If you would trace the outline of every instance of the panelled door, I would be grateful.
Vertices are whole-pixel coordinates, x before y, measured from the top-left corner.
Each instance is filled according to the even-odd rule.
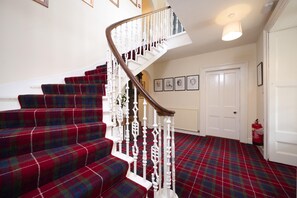
[[[240,69],[231,69],[229,70],[212,71],[206,73],[206,135],[216,136],[226,138],[235,139],[239,140],[239,132],[240,106],[240,88],[239,73]]]
[[[270,38],[269,59],[269,89],[268,98],[269,102],[268,109],[268,125],[267,134],[269,138],[269,160],[287,164],[297,166],[297,65],[296,67],[297,59],[296,53],[297,49],[297,27],[276,32],[270,33],[269,38]]]

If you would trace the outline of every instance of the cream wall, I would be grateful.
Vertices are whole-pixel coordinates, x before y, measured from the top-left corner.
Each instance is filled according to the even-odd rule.
[[[147,69],[148,72],[151,77],[153,84],[153,79],[162,78],[184,76],[198,74],[200,73],[201,68],[217,66],[243,62],[248,64],[248,131],[248,138],[250,143],[251,141],[250,124],[255,120],[257,113],[257,87],[256,83],[257,47],[256,43],[218,51],[182,58],[154,64]],[[152,92],[153,97],[162,105],[168,108],[176,110],[175,127],[181,129],[188,131],[195,132],[200,129],[199,118],[200,109],[199,105],[200,93],[199,91],[173,91],[169,92]],[[195,116],[196,112],[197,110],[197,115]]]
[[[105,35],[105,31],[106,27],[115,22],[136,15],[141,14],[141,9],[136,7],[128,0],[120,2],[119,8],[117,7],[108,0],[94,0],[94,9],[81,0],[49,0],[49,9],[32,0],[0,0],[0,7],[0,91],[0,111],[19,108],[17,97],[20,94],[36,94],[41,93],[40,85],[43,83],[62,83],[65,76],[82,75],[85,70],[93,69],[99,64],[106,63],[106,52],[108,47]]]
[[[107,45],[105,34],[105,28],[114,22],[141,13],[141,9],[137,8],[129,1],[120,1],[119,9],[108,0],[95,0],[94,9],[81,0],[49,0],[49,9],[31,0],[0,0],[0,23],[1,27],[0,36],[0,65],[1,69],[0,76],[0,84],[9,82],[26,80],[38,77],[63,73],[105,61]]]

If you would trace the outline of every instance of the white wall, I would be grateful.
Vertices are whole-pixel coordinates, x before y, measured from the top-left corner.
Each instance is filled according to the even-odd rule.
[[[2,103],[9,91],[8,96],[14,98],[22,89],[33,93],[38,92],[27,87],[34,80],[34,86],[43,80],[53,79],[61,81],[65,74],[71,71],[78,74],[84,69],[95,66],[100,63],[104,63],[106,55],[107,45],[105,34],[106,27],[114,22],[134,15],[141,14],[141,9],[136,7],[129,1],[120,1],[119,9],[108,0],[101,1],[95,0],[94,9],[81,0],[50,0],[47,8],[31,0],[0,0],[0,24],[1,28],[0,35],[0,66],[1,70],[0,75],[0,110],[7,108],[6,103],[10,103],[8,99],[5,103]]]
[[[183,76],[199,74],[201,68],[244,62],[248,64],[248,97],[248,126],[256,119],[257,111],[257,107],[256,100],[257,102],[256,68],[257,63],[256,48],[257,48],[256,43],[242,46],[218,51],[183,58],[155,64],[147,69],[151,77],[153,84],[153,79],[162,78]],[[176,117],[180,117],[182,119],[175,119],[175,127],[194,132],[200,129],[199,127],[200,99],[200,91],[173,91],[171,92],[152,92],[153,96],[160,104],[172,109],[177,110],[177,114]],[[248,127],[248,133],[249,142],[251,142],[251,131]],[[186,116],[185,111],[191,112],[191,116]],[[195,117],[193,111],[197,111],[198,115]],[[182,116],[178,115],[178,111],[181,111]]]

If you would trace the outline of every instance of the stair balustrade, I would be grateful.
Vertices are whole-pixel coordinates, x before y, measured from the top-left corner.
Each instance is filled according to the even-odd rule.
[[[177,18],[170,7],[167,7],[162,9],[118,22],[110,26],[106,30],[106,35],[110,49],[107,54],[108,61],[107,65],[108,83],[106,92],[109,99],[112,127],[110,138],[114,140],[117,144],[115,152],[125,156],[133,161],[133,169],[130,174],[140,183],[149,188],[152,186],[154,193],[154,197],[177,197],[175,190],[175,154],[174,131],[174,112],[163,107],[155,101],[136,78],[134,73],[128,62],[132,61],[139,63],[141,57],[152,57],[157,55],[160,49],[166,48],[166,41],[172,34],[179,33],[184,30]],[[142,179],[139,179],[137,162],[142,156]],[[130,102],[129,93],[131,89],[134,93],[133,104],[133,109],[129,111],[129,104]],[[151,133],[153,142],[151,148],[147,148],[148,134]],[[147,171],[148,161],[151,160],[153,165],[150,176]],[[139,105],[143,105],[143,118],[138,117]],[[144,98],[143,104],[138,104],[138,94]],[[151,108],[154,110],[151,116],[148,112]],[[129,87],[128,81],[131,81],[133,87]],[[153,117],[153,122],[147,119]],[[153,129],[148,130],[149,126]],[[147,125],[152,122],[151,126]],[[132,111],[134,115],[130,115]],[[141,120],[141,125],[138,121]]]

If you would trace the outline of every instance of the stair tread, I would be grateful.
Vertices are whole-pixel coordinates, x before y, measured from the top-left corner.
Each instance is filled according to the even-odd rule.
[[[92,95],[88,94],[34,94],[28,94],[26,95],[19,95],[18,98],[21,108],[66,108],[64,107],[71,108],[85,108],[102,107],[102,96],[97,95],[93,94]]]
[[[2,190],[0,190],[0,197],[8,192],[8,195],[14,191],[16,191],[22,194],[30,190],[34,190],[36,186],[31,184],[39,182],[40,185],[44,185],[66,175],[98,160],[110,155],[111,150],[113,143],[112,141],[105,138],[98,139],[82,143],[51,149],[25,154],[24,155],[11,157],[0,161],[1,166],[0,169],[0,181]],[[22,187],[20,190],[18,184],[16,181],[19,179],[27,182]]]
[[[63,125],[44,126],[34,127],[12,128],[0,129],[0,160],[15,155],[20,155],[34,151],[38,151],[44,149],[48,149],[59,146],[64,146],[77,143],[75,141],[82,142],[103,137],[105,136],[106,124],[102,122],[94,122],[90,123],[86,123]]]
[[[43,197],[57,197],[61,196],[68,197],[99,197],[111,186],[116,182],[123,180],[124,177],[128,168],[128,164],[124,161],[117,158],[111,155],[109,155],[95,162],[90,164],[54,181],[44,185],[40,187],[40,191],[36,189],[20,197],[41,197],[40,192],[42,193]]]
[[[86,110],[102,110],[102,108],[37,108],[33,109],[29,108],[28,109],[24,108],[25,109],[19,109],[4,111],[0,112],[0,114],[3,113],[10,113],[21,112],[19,113],[26,112],[36,112],[34,111],[41,112],[45,111],[47,112],[51,112],[64,111],[62,110],[68,111],[83,110],[81,111]]]
[[[76,123],[76,124],[86,122],[102,121],[102,116],[103,108],[29,108],[27,109],[22,109],[12,110],[0,112],[0,128],[17,128],[33,126],[37,126],[56,125]]]
[[[66,84],[70,83],[73,84],[85,84],[102,83],[107,83],[107,74],[95,74],[97,75],[87,76],[81,76],[67,77],[64,79]]]
[[[102,196],[102,197],[107,198],[123,198],[121,197],[129,198],[133,198],[138,197],[136,198],[146,197],[147,191],[145,188],[138,184],[127,178],[126,178],[118,182],[104,193]]]
[[[44,94],[63,94],[67,93],[78,94],[88,94],[105,95],[105,83],[91,84],[72,84],[68,83],[70,84],[45,84],[41,85]]]

